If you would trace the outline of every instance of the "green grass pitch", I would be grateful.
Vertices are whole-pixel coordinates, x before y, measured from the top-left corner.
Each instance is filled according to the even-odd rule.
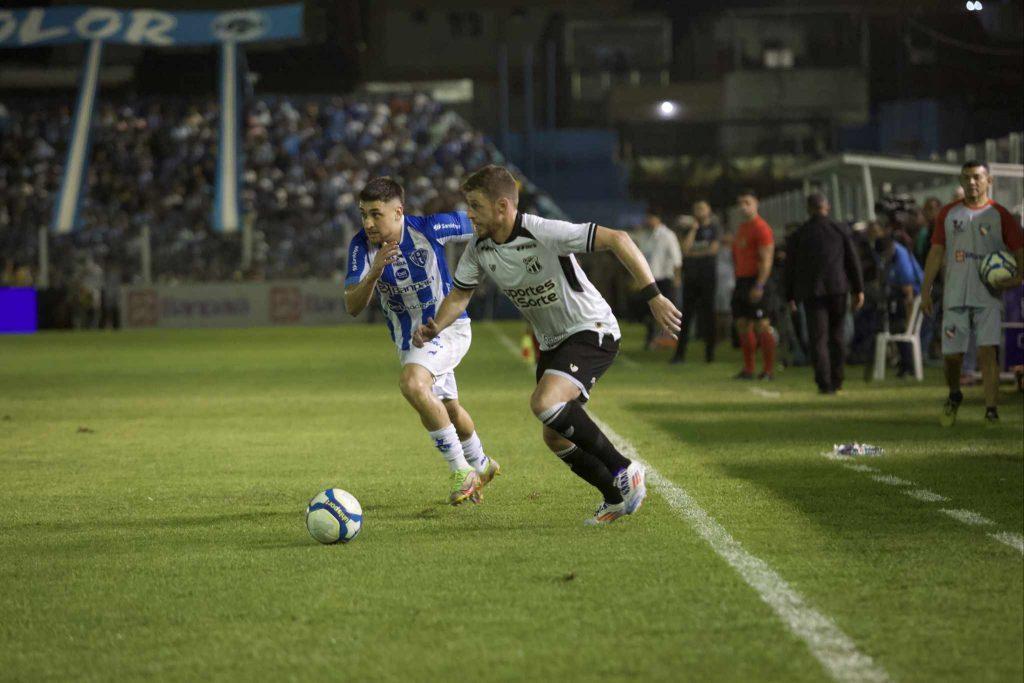
[[[397,390],[396,356],[381,326],[207,331],[47,334],[0,338],[0,680],[176,680],[513,681],[818,681],[830,676],[807,645],[655,489],[638,515],[596,530],[580,525],[598,499],[543,447],[528,401],[533,377],[499,337],[518,339],[522,324],[475,324],[473,347],[458,372],[461,393],[487,449],[504,467],[480,506],[446,507],[446,468]],[[590,408],[667,478],[683,489],[750,554],[761,559],[895,681],[1020,681],[1024,675],[1024,558],[1011,544],[1024,530],[1021,397],[1004,391],[1000,429],[985,429],[979,388],[968,389],[958,426],[945,431],[936,424],[944,391],[934,370],[923,384],[893,379],[865,385],[855,367],[844,396],[820,399],[806,369],[790,370],[770,385],[734,382],[737,356],[723,347],[721,362],[669,367],[662,356],[640,352],[641,329],[627,325],[624,356],[597,386]],[[364,531],[348,546],[322,546],[309,539],[303,524],[304,503],[327,485],[349,489],[365,507]],[[879,471],[855,471],[821,455],[835,443],[856,440],[885,446],[885,457],[856,460]],[[976,512],[975,525],[956,519],[942,509]],[[907,491],[932,491],[945,501],[917,500]]]

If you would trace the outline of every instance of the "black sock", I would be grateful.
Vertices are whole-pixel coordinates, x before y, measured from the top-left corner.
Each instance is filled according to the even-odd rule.
[[[993,406],[987,406],[986,409],[986,415],[990,415],[998,417],[998,414],[997,407]]]
[[[949,400],[953,403],[958,405],[962,402],[963,398],[962,391],[958,390],[957,391],[949,393]]]
[[[607,503],[616,504],[624,501],[611,473],[605,465],[594,456],[573,445],[570,450],[558,454],[559,458],[569,466],[573,473],[599,490]]]
[[[544,420],[544,424],[585,451],[595,456],[614,474],[630,465],[630,461],[623,456],[611,443],[592,420],[578,401],[574,400],[566,403],[558,412]]]

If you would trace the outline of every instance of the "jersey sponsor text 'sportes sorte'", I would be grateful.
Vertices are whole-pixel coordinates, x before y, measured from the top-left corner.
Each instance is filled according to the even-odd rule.
[[[490,277],[531,324],[543,350],[552,349],[573,334],[590,329],[601,335],[608,334],[617,340],[621,336],[616,319],[609,306],[593,286],[577,263],[573,253],[593,252],[597,226],[593,223],[574,224],[518,212],[512,233],[506,242],[498,244],[489,238],[471,238],[455,272],[454,285],[462,289],[472,289],[479,285],[483,276]]]

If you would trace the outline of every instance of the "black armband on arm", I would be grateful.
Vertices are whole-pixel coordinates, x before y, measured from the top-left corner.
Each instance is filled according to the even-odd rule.
[[[652,282],[640,290],[641,295],[644,301],[647,302],[662,294],[661,293],[656,283]]]

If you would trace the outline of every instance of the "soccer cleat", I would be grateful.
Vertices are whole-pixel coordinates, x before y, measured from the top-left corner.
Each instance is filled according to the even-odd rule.
[[[610,504],[606,502],[602,502],[597,509],[593,516],[584,520],[584,524],[590,526],[605,524],[610,523],[627,514],[625,508],[625,503]]]
[[[766,371],[758,374],[757,379],[762,380],[772,381],[775,379],[774,374]]]
[[[943,413],[940,419],[940,424],[944,427],[952,427],[956,421],[957,413],[961,402],[955,402],[951,399],[947,399],[943,408]]]
[[[733,379],[740,380],[753,380],[754,378],[753,373],[743,370],[742,370],[733,377]]]
[[[479,475],[471,468],[458,470],[451,473],[451,490],[449,496],[449,503],[454,506],[458,505],[468,500],[474,503],[480,502],[482,498],[480,492],[481,484]]]
[[[615,483],[623,498],[625,506],[625,514],[633,514],[640,508],[646,495],[645,476],[645,468],[637,462],[632,462],[628,467],[618,472],[615,479]]]
[[[479,484],[480,488],[481,488],[491,482],[500,472],[500,465],[492,458],[488,458],[487,464],[483,472],[478,472]]]
[[[998,411],[994,408],[987,408],[984,416],[986,427],[997,427],[1000,422]]]

